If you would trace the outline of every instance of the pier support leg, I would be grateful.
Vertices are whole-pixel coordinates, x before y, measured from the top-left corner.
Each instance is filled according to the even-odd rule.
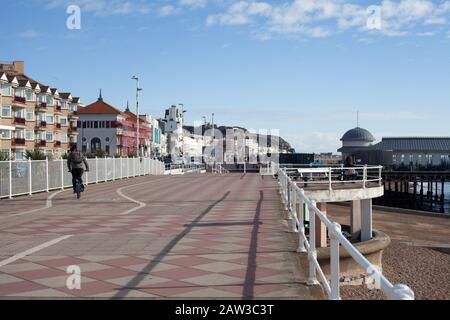
[[[353,200],[351,206],[351,219],[350,219],[352,239],[358,239],[360,235],[361,231],[361,200]]]
[[[315,225],[316,236],[315,234],[316,241],[316,248],[325,247],[327,247],[327,232],[325,224],[316,216]],[[318,203],[317,205],[318,209],[322,211],[326,216],[327,214],[327,203]]]
[[[372,199],[363,199],[365,200],[361,200],[361,241],[367,241],[371,239],[372,237]]]

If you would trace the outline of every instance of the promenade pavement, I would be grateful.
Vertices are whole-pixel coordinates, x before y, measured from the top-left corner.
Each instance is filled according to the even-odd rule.
[[[280,201],[276,181],[270,177],[263,177],[258,174],[238,174],[216,175],[196,175],[143,177],[89,186],[79,201],[70,190],[20,197],[10,200],[0,200],[0,298],[106,298],[110,299],[137,298],[159,299],[166,298],[208,298],[321,299],[323,295],[319,287],[305,286],[305,271],[299,269],[295,249],[295,235],[291,234]],[[66,284],[70,274],[66,270],[71,266],[78,266],[81,271],[81,289],[70,290]]]

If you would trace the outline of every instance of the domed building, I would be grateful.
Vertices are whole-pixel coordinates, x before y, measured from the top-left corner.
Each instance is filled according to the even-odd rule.
[[[342,147],[336,151],[343,153],[342,154],[342,159],[344,160],[350,154],[357,150],[361,150],[372,146],[376,139],[369,131],[363,128],[357,127],[346,132],[340,140],[342,141]]]

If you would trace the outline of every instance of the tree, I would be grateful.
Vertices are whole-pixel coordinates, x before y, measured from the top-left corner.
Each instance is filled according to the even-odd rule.
[[[34,160],[45,160],[47,157],[42,151],[38,150],[32,150],[34,151],[27,150],[25,154],[25,158],[27,159]]]
[[[10,159],[9,155],[7,153],[1,152],[0,153],[0,161],[9,161]]]

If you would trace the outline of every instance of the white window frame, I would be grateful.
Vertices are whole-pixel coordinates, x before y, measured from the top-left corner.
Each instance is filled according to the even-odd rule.
[[[59,117],[59,122],[61,125],[62,126],[67,127],[65,126],[69,126],[69,122],[67,117]],[[65,124],[61,121],[64,120],[65,120]]]
[[[49,142],[53,142],[54,140],[54,133],[50,131],[46,131],[45,134],[45,141]],[[51,134],[51,139],[48,139],[47,135],[50,134]]]
[[[25,117],[26,121],[35,121],[35,112],[32,110],[26,110],[25,113]],[[28,119],[28,115],[31,114],[32,116],[32,118],[30,119]]]
[[[60,139],[61,143],[68,143],[68,135],[64,133],[61,133],[60,135]]]
[[[0,139],[3,140],[11,140],[12,136],[12,131],[10,130],[0,130]],[[8,133],[8,137],[5,137],[4,134],[5,133],[7,132]]]
[[[12,117],[12,106],[10,105],[4,105],[3,107],[2,105],[1,112],[0,116],[3,118],[7,118],[11,119]],[[3,111],[5,108],[9,109],[9,116],[3,116]]]
[[[2,96],[7,97],[11,97],[12,95],[12,85],[10,84],[2,84],[1,87]],[[10,88],[9,89],[9,94],[5,94],[4,95],[3,90],[6,87]]]
[[[35,139],[35,134],[34,130],[26,129],[25,132],[25,137],[26,141],[34,141]],[[31,133],[31,138],[28,138],[28,134]]]
[[[45,120],[47,124],[54,124],[55,122],[55,116],[51,114],[46,113]],[[50,121],[49,122],[48,117],[52,117],[52,121]]]
[[[35,101],[35,95],[34,90],[28,88],[26,89],[25,90],[25,95],[26,101]],[[28,97],[27,93],[31,93],[31,99],[28,99]]]
[[[18,139],[25,139],[25,129],[20,128],[16,128],[15,133],[15,138]]]
[[[14,153],[15,160],[20,160],[18,161],[24,160],[24,151],[22,150],[16,150]],[[20,157],[17,157],[18,154],[20,154]]]

